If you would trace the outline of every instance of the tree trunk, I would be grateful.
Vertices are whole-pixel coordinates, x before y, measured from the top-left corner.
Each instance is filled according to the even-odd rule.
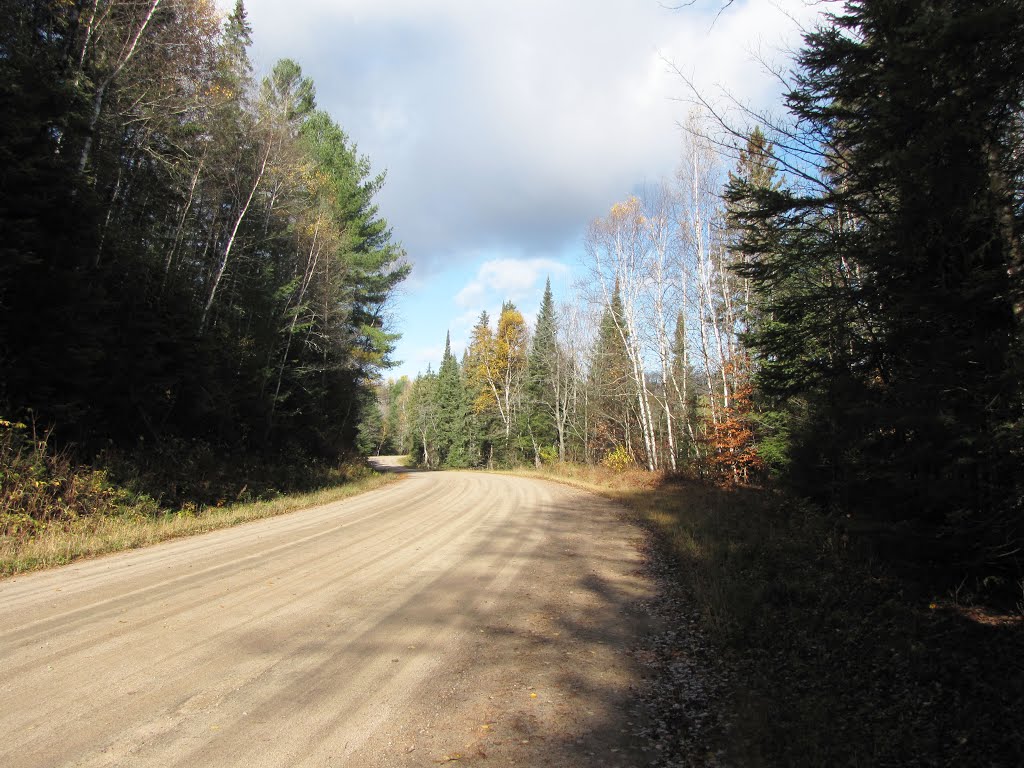
[[[268,161],[272,146],[269,142],[257,176],[254,182],[247,199],[237,216],[209,291],[199,323],[199,334],[203,336],[205,332],[210,310],[220,283],[227,266],[238,231],[255,195],[264,174]]]
[[[79,162],[79,172],[84,172],[90,157],[95,134],[107,90],[135,55],[140,40],[162,0],[151,0],[150,6],[139,28],[130,41],[124,46],[112,71],[100,83],[94,95],[85,139]],[[82,62],[84,63],[85,51],[83,47]],[[93,19],[96,14],[94,8]],[[90,34],[92,20],[90,20]]]

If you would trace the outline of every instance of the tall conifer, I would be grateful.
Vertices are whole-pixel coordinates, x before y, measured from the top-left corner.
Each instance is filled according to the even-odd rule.
[[[446,466],[457,467],[467,466],[468,460],[466,425],[465,395],[458,362],[452,353],[449,333],[446,337],[445,350],[437,377],[436,400],[438,417],[437,438],[439,461]]]
[[[850,0],[842,13],[805,38],[796,85],[787,102],[809,140],[822,142],[816,189],[776,189],[734,178],[728,197],[743,231],[744,274],[756,283],[760,317],[751,336],[762,394],[781,402],[802,401],[805,415],[795,444],[806,488],[831,490],[834,502],[874,510],[883,509],[889,518],[916,521],[921,533],[993,564],[1020,545],[1024,531],[1016,505],[1021,491],[1015,463],[1024,446],[1021,435],[1020,316],[1022,245],[1020,117],[1024,93],[1024,14],[1017,0]]]
[[[621,317],[623,311],[619,286],[616,282],[609,306],[603,311],[591,360],[589,382],[592,424],[591,447],[598,457],[620,446],[633,453],[632,412],[630,406],[630,364],[628,354],[619,329],[622,325]]]
[[[557,335],[557,319],[549,278],[546,283],[538,313],[527,363],[527,380],[524,410],[525,430],[528,434],[535,461],[540,462],[539,449],[553,447],[557,440],[557,431],[555,423],[555,414],[559,408],[558,397],[559,353]]]

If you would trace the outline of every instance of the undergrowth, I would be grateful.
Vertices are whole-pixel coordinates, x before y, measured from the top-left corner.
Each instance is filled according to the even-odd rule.
[[[0,420],[0,576],[65,564],[75,560],[195,534],[337,500],[391,482],[395,477],[376,474],[356,458],[334,464],[314,461],[268,462],[251,457],[218,455],[210,446],[169,443],[132,457],[107,453],[91,466],[77,462],[69,450],[53,450],[47,434],[22,423]]]
[[[732,728],[722,741],[732,764],[744,766],[1016,766],[1024,764],[1024,625],[1019,609],[996,611],[965,603],[960,591],[938,589],[916,580],[896,563],[880,561],[870,541],[854,535],[847,519],[828,515],[806,502],[758,488],[723,488],[655,476],[638,470],[615,472],[599,467],[563,466],[544,470],[541,475],[599,492],[631,509],[679,565],[677,573],[686,593],[699,608],[702,624],[728,664],[733,665]]]

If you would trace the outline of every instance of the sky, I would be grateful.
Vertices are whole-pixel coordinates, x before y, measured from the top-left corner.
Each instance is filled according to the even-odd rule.
[[[548,278],[556,301],[568,299],[583,276],[583,233],[590,222],[639,189],[673,175],[678,162],[683,124],[694,105],[680,72],[712,100],[727,94],[760,110],[779,104],[779,86],[760,62],[786,67],[800,41],[800,27],[812,26],[822,4],[811,0],[735,0],[721,14],[722,0],[663,0],[330,0],[244,0],[255,39],[251,58],[262,73],[281,57],[293,58],[316,84],[318,107],[328,111],[388,181],[376,200],[413,268],[390,308],[391,330],[402,333],[394,358],[401,361],[387,376],[414,375],[439,366],[447,332],[460,356],[482,309],[495,318],[504,300],[511,300],[532,321]]]

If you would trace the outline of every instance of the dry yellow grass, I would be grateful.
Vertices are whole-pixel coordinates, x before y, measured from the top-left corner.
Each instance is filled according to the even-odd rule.
[[[197,514],[178,512],[153,517],[138,515],[103,515],[84,517],[62,526],[49,526],[31,538],[0,536],[0,577],[63,565],[78,560],[150,545],[172,539],[190,536],[341,500],[395,482],[401,476],[374,474],[334,487],[303,494],[285,495],[272,500],[208,508]]]
[[[675,575],[717,655],[735,672],[734,683],[718,706],[726,706],[734,727],[720,739],[732,765],[1021,765],[1024,670],[1019,663],[1024,623],[1003,618],[983,623],[956,604],[955,591],[945,600],[916,572],[897,562],[884,562],[874,555],[870,539],[854,537],[843,521],[808,502],[769,489],[716,487],[702,482],[567,465],[521,472],[577,486],[616,500],[650,528],[654,545],[677,558]]]

